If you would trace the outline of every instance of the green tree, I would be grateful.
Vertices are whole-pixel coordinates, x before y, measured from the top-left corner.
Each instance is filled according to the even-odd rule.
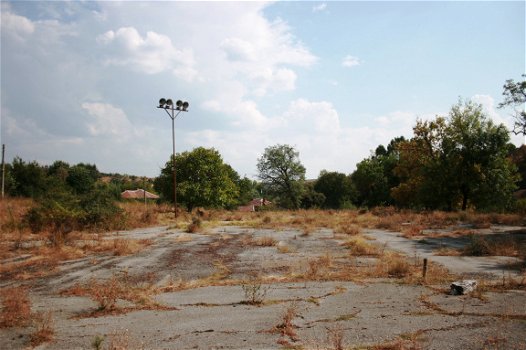
[[[100,175],[95,165],[94,165],[80,163],[70,168],[69,169],[68,174],[66,178],[66,182],[73,190],[77,194],[85,194],[93,190],[96,183]]]
[[[301,208],[305,209],[320,208],[322,207],[326,199],[324,194],[316,191],[314,182],[308,182],[304,184],[304,190],[301,197],[300,204]]]
[[[414,129],[414,138],[400,145],[400,162],[395,171],[403,181],[391,192],[397,201],[406,205],[437,209],[453,209],[459,207],[464,210],[469,206],[479,209],[504,209],[511,205],[512,193],[516,187],[515,183],[518,179],[515,168],[507,157],[509,135],[504,125],[495,125],[484,113],[481,105],[470,102],[459,102],[450,109],[449,118],[438,117],[433,121],[418,121]]]
[[[35,161],[27,163],[18,157],[15,157],[10,168],[10,173],[12,181],[9,194],[15,196],[38,198],[45,194],[47,187],[47,177],[46,170]]]
[[[353,200],[359,205],[371,207],[374,206],[394,204],[394,200],[391,195],[391,189],[399,185],[399,179],[394,170],[399,161],[399,156],[398,145],[402,143],[406,139],[403,136],[392,139],[386,147],[379,145],[376,149],[373,155],[357,164],[357,168],[351,175],[351,183],[356,192]]]
[[[323,194],[325,198],[323,205],[324,208],[338,209],[343,207],[356,200],[356,195],[355,190],[352,184],[350,176],[337,172],[329,172],[322,170],[314,186],[315,191]]]
[[[250,179],[246,177],[241,178],[237,181],[237,185],[239,190],[238,204],[243,205],[249,202],[253,199],[258,197],[260,195],[258,191],[258,183],[255,181]]]
[[[384,173],[384,167],[381,161],[381,158],[372,156],[374,157],[367,158],[358,163],[356,169],[351,176],[352,183],[354,184],[358,193],[357,200],[357,204],[361,206],[366,206],[370,207],[388,204],[390,199],[388,180]]]
[[[189,152],[184,152],[176,155],[177,197],[178,202],[186,206],[190,212],[194,207],[227,208],[234,207],[237,203],[239,192],[238,188],[235,182],[239,177],[231,167],[223,162],[222,158],[217,150],[199,147]],[[162,170],[160,176],[155,179],[154,186],[164,199],[173,201],[173,159],[170,159]]]
[[[516,166],[521,177],[521,181],[518,184],[519,188],[524,189],[526,189],[526,145],[522,145],[522,146],[512,151],[511,156],[512,161],[515,165]]]
[[[503,87],[503,94],[505,98],[503,102],[499,104],[499,109],[508,106],[514,106],[512,107],[520,106],[523,110],[515,110],[515,120],[513,132],[516,134],[521,134],[526,135],[526,112],[525,108],[526,98],[526,80],[516,82],[512,79],[508,79]],[[523,74],[522,77],[526,79],[526,74]]]
[[[259,173],[258,176],[261,180],[266,193],[272,194],[276,199],[277,197],[280,207],[297,209],[300,205],[306,171],[299,159],[299,153],[291,146],[285,144],[279,145],[267,147],[263,155],[258,159],[257,168]]]

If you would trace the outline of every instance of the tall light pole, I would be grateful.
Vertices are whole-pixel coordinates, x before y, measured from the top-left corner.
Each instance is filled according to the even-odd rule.
[[[160,98],[157,108],[164,109],[172,121],[172,132],[173,154],[173,159],[172,157],[173,165],[173,185],[174,191],[173,195],[174,199],[174,215],[177,220],[177,206],[176,183],[176,178],[175,141],[175,120],[178,115],[182,112],[188,112],[189,103],[185,101],[178,100],[174,106],[172,99]]]

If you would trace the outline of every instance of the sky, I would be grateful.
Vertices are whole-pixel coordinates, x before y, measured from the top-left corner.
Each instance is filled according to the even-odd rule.
[[[57,160],[95,164],[101,172],[156,177],[172,153],[171,119],[156,107],[160,98],[189,101],[189,111],[178,116],[175,122],[176,152],[190,151],[199,146],[216,149],[241,176],[257,177],[257,162],[267,147],[282,144],[293,145],[307,171],[307,178],[317,178],[321,170],[336,171],[348,174],[380,144],[386,145],[396,136],[410,137],[417,119],[430,119],[446,114],[460,99],[471,99],[482,105],[490,118],[511,128],[513,110],[496,108],[503,100],[502,87],[507,79],[520,80],[525,71],[525,2],[426,1],[347,1],[227,2],[9,1],[1,0],[1,97],[0,142],[6,145],[6,161],[16,157],[49,165]],[[512,142],[517,146],[523,143],[524,137],[511,135]]]

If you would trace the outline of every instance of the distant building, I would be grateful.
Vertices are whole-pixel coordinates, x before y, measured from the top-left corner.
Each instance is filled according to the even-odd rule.
[[[143,198],[150,199],[157,199],[160,197],[159,196],[149,192],[142,189],[138,189],[136,190],[127,190],[121,193],[121,198],[128,199],[145,199]]]
[[[243,206],[238,207],[238,210],[241,211],[248,212],[252,212],[257,211],[259,207],[267,206],[272,204],[273,203],[267,200],[268,199],[261,198],[257,198],[250,201],[250,202]]]

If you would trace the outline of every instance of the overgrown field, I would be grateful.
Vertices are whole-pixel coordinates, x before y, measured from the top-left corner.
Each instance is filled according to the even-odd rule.
[[[171,207],[134,202],[120,203],[125,231],[107,231],[95,227],[79,230],[51,226],[38,232],[31,229],[26,217],[34,204],[31,200],[9,199],[0,202],[1,236],[0,246],[1,286],[0,332],[12,349],[43,344],[51,349],[70,348],[185,348],[200,344],[203,348],[225,343],[234,347],[320,349],[420,349],[427,343],[444,345],[441,331],[454,337],[447,325],[467,326],[469,336],[482,348],[519,348],[526,345],[518,339],[526,318],[521,302],[526,300],[525,247],[525,217],[511,214],[484,214],[469,212],[414,212],[383,208],[368,210],[317,210],[238,212],[197,209],[190,213],[181,212],[176,222]],[[424,270],[423,257],[394,250],[379,241],[375,232],[388,233],[395,237],[427,246],[434,255],[477,257],[507,256],[517,263],[505,267],[514,273],[491,278],[479,277],[479,289],[458,305],[446,298],[449,283],[463,277],[430,260]],[[501,310],[501,294],[520,304],[511,311]],[[164,314],[171,320],[184,320],[165,328]],[[429,317],[430,326],[425,328],[417,318]],[[505,329],[487,328],[496,319]],[[217,321],[232,312],[232,322]],[[238,343],[246,334],[251,334],[247,343]],[[477,302],[486,305],[482,311],[476,308]],[[94,326],[85,329],[86,319]]]

